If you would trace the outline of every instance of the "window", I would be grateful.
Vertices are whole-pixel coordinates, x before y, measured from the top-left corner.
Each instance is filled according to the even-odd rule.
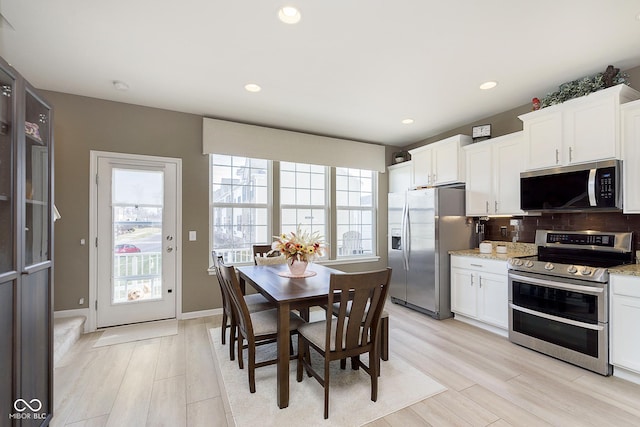
[[[327,188],[327,167],[307,164],[284,162],[280,162],[280,192],[281,214],[281,233],[295,232],[298,225],[313,232],[318,232],[326,242],[328,238],[327,227],[328,208],[326,186]]]
[[[223,255],[226,262],[237,263],[252,261],[252,243],[267,243],[271,241],[270,225],[268,210],[268,197],[270,166],[268,161],[264,160],[222,155],[210,155],[210,162],[211,166],[210,171],[210,210],[211,214],[210,241],[214,250]]]
[[[211,154],[210,160],[210,248],[223,256],[226,263],[252,263],[252,245],[272,243],[273,234],[295,231],[298,225],[323,236],[329,250],[325,251],[326,259],[375,256],[375,244],[376,172],[365,170],[332,167],[290,162],[279,162],[235,156]],[[270,212],[274,199],[280,203],[280,212],[272,216]],[[279,169],[279,185],[274,189],[272,172]],[[335,177],[335,189],[329,186]],[[332,226],[333,216],[337,219]]]
[[[341,168],[336,168],[336,219],[338,257],[373,255],[374,229],[374,172],[365,170]]]

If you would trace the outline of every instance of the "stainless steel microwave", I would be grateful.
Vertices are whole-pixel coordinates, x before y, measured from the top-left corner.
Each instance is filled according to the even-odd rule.
[[[526,172],[520,173],[520,195],[521,209],[525,211],[588,211],[592,210],[607,211],[622,210],[622,162],[618,160],[612,160],[537,171]]]

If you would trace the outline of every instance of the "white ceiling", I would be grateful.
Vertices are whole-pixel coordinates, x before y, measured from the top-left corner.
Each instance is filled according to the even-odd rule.
[[[440,0],[106,0],[0,0],[0,54],[38,88],[243,122],[357,140],[402,146],[527,103],[556,89],[558,84],[604,70],[609,63],[625,70],[640,65],[640,0]],[[286,4],[299,7],[303,19],[296,25],[286,25],[277,19],[278,8]],[[478,86],[489,79],[500,82],[494,90],[480,91]],[[264,88],[258,93],[245,92],[243,85],[256,82]],[[126,92],[114,90],[113,80],[125,81],[131,88]],[[414,118],[414,125],[401,125],[403,118]]]

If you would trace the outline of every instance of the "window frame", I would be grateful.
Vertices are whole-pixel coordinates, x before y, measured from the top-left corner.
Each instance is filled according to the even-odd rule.
[[[333,229],[335,235],[336,249],[335,260],[341,260],[360,259],[365,258],[378,257],[377,250],[377,227],[378,187],[378,173],[375,171],[369,171],[371,174],[371,206],[366,206],[338,205],[338,191],[344,191],[349,192],[349,188],[343,190],[338,188],[338,168],[333,168],[336,183],[333,192],[335,199],[334,208],[336,220]],[[344,244],[342,237],[338,231],[341,225],[338,220],[338,212],[342,210],[366,212],[371,212],[371,253],[353,254],[349,254],[341,255],[338,247],[338,243]],[[339,168],[342,169],[363,171],[367,169],[351,168]],[[362,223],[360,223],[360,229],[362,229]]]
[[[279,169],[278,191],[280,204],[278,209],[280,217],[278,223],[281,233],[286,232],[295,231],[296,223],[293,229],[284,229],[283,218],[283,209],[292,209],[297,211],[306,209],[311,210],[320,210],[324,212],[324,225],[325,231],[320,233],[323,237],[324,245],[331,248],[331,208],[330,201],[332,189],[330,184],[332,168],[328,166],[316,165],[308,163],[279,161]],[[323,169],[324,173],[323,185],[324,199],[322,205],[312,204],[305,205],[303,204],[286,204],[282,203],[283,184],[282,179],[282,163],[287,163],[295,165],[307,165],[311,167],[319,167]],[[325,250],[323,256],[318,260],[330,260],[330,252]],[[296,182],[294,189],[299,189]],[[308,189],[311,191],[313,187],[310,185]],[[297,173],[300,171],[287,171],[290,172]],[[310,170],[309,174],[314,173]],[[299,225],[302,222],[298,221]]]
[[[323,208],[325,215],[325,222],[326,234],[324,238],[326,247],[325,255],[317,261],[324,265],[372,262],[377,261],[381,258],[378,253],[378,181],[381,173],[371,170],[371,207],[353,206],[337,206],[337,168],[332,166],[320,165],[325,171],[325,206],[311,205],[281,204],[281,164],[285,162],[265,159],[254,159],[267,162],[267,204],[248,203],[240,204],[234,202],[214,203],[213,198],[213,157],[217,154],[210,154],[208,164],[209,174],[209,266],[213,265],[212,251],[217,250],[214,246],[214,213],[216,208],[264,208],[266,204],[267,214],[267,236],[273,236],[275,226],[282,230],[282,209],[314,209]],[[337,246],[338,240],[338,229],[337,216],[340,209],[371,211],[371,253],[339,255]],[[235,265],[249,265],[250,261],[231,263]],[[253,159],[245,156],[236,156],[223,154],[218,156],[238,157]],[[313,164],[298,162],[286,162],[296,164]],[[269,243],[271,242],[252,242],[252,244]],[[344,168],[358,170],[369,170],[354,168]],[[214,271],[211,266],[209,272]]]
[[[265,161],[267,165],[266,168],[267,173],[266,186],[267,193],[266,196],[266,203],[238,203],[233,201],[229,202],[214,202],[213,197],[213,157],[217,154],[210,154],[208,159],[209,177],[209,187],[208,185],[209,198],[209,265],[213,267],[213,251],[216,251],[214,232],[215,228],[214,213],[216,208],[245,209],[266,209],[266,232],[267,238],[273,235],[272,225],[273,223],[273,166],[273,161],[265,159],[256,159],[244,156],[220,155],[218,156],[226,156],[230,158],[244,158],[254,160]],[[235,265],[246,264],[249,262],[232,262]],[[251,260],[252,252],[248,256]],[[259,242],[253,242],[251,244],[261,243]],[[235,167],[232,162],[231,167]]]

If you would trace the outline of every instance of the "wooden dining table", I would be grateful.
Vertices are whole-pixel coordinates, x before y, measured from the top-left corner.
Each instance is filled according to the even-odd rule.
[[[241,286],[248,284],[254,288],[277,306],[278,314],[277,357],[277,401],[279,408],[286,408],[289,403],[289,367],[290,349],[289,312],[294,309],[300,310],[302,316],[308,320],[309,307],[320,305],[326,305],[328,301],[330,274],[342,274],[343,272],[317,264],[312,264],[307,268],[307,272],[314,272],[314,276],[302,278],[295,278],[285,277],[281,275],[289,272],[287,264],[278,265],[248,266],[237,267]]]

